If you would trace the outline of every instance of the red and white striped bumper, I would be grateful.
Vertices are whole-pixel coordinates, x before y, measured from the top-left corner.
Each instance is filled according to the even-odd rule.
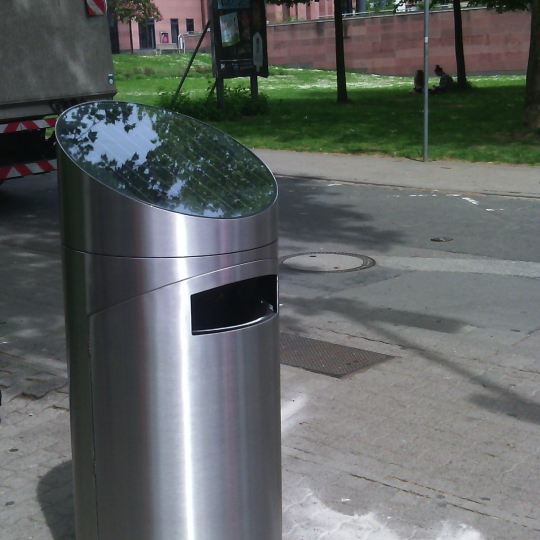
[[[0,124],[0,134],[5,133],[9,133],[26,130],[30,130],[50,128],[55,126],[57,118],[51,118],[49,119],[43,119],[30,121],[14,122],[9,123],[5,124]]]
[[[0,182],[7,179],[39,174],[43,174],[57,169],[57,159],[51,160],[43,160],[27,163],[0,167]],[[33,130],[51,128],[55,126],[57,118],[49,118],[27,121],[13,122],[5,124],[0,124],[0,134],[5,134],[29,130]]]
[[[106,0],[86,0],[87,10],[89,16],[98,16],[106,14]]]
[[[52,160],[47,160],[30,163],[15,165],[14,166],[0,167],[0,182],[4,180],[20,177],[51,172],[57,169],[57,159]]]

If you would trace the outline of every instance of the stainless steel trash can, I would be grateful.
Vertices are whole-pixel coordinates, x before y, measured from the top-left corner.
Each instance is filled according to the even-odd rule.
[[[129,103],[106,101],[78,105],[63,113],[57,123],[66,317],[69,363],[75,509],[77,540],[281,540],[281,491],[277,271],[277,186],[273,175],[253,153],[227,135],[199,121],[153,107]]]

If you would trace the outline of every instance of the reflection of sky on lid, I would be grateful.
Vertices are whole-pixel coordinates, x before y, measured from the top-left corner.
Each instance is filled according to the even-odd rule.
[[[128,196],[169,210],[192,215],[212,217],[238,217],[252,215],[265,209],[272,203],[276,195],[275,182],[271,174],[258,158],[242,145],[223,133],[207,125],[187,117],[152,107],[118,102],[99,102],[80,105],[65,112],[57,123],[56,132],[59,145],[84,171],[106,185]]]

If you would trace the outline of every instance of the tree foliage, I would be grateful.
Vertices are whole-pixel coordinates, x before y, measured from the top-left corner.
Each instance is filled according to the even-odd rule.
[[[129,29],[130,43],[131,53],[133,54],[132,20],[140,24],[146,23],[149,19],[153,19],[159,22],[163,18],[158,8],[152,0],[108,0],[108,7],[114,15],[115,19],[123,23],[129,23]]]
[[[152,0],[108,0],[108,5],[117,20],[124,23],[134,21],[138,23],[144,23],[151,19],[158,21],[162,20],[162,16],[158,8]]]
[[[509,11],[520,11],[529,10],[530,6],[530,2],[527,0],[473,0],[469,2],[469,5],[474,6],[484,6],[490,9],[495,9],[499,13],[503,13]]]

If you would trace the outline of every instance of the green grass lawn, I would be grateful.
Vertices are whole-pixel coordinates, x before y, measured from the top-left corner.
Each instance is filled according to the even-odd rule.
[[[315,152],[386,155],[420,159],[422,155],[423,127],[423,96],[407,93],[413,84],[411,78],[348,74],[347,81],[350,104],[337,105],[335,73],[327,71],[271,68],[269,79],[259,79],[259,89],[269,97],[270,111],[266,116],[243,118],[237,121],[219,122],[213,124],[250,147]],[[532,133],[522,126],[522,118],[525,84],[525,76],[484,76],[471,78],[472,91],[430,96],[429,159],[449,159],[535,165],[540,163],[540,133]],[[148,56],[118,55],[114,57],[119,99],[154,105],[160,91],[174,91],[189,59],[189,55],[168,54]],[[182,90],[202,97],[213,82],[210,55],[198,56]],[[246,78],[229,82],[233,86],[250,84]],[[430,85],[438,81],[431,78]]]

